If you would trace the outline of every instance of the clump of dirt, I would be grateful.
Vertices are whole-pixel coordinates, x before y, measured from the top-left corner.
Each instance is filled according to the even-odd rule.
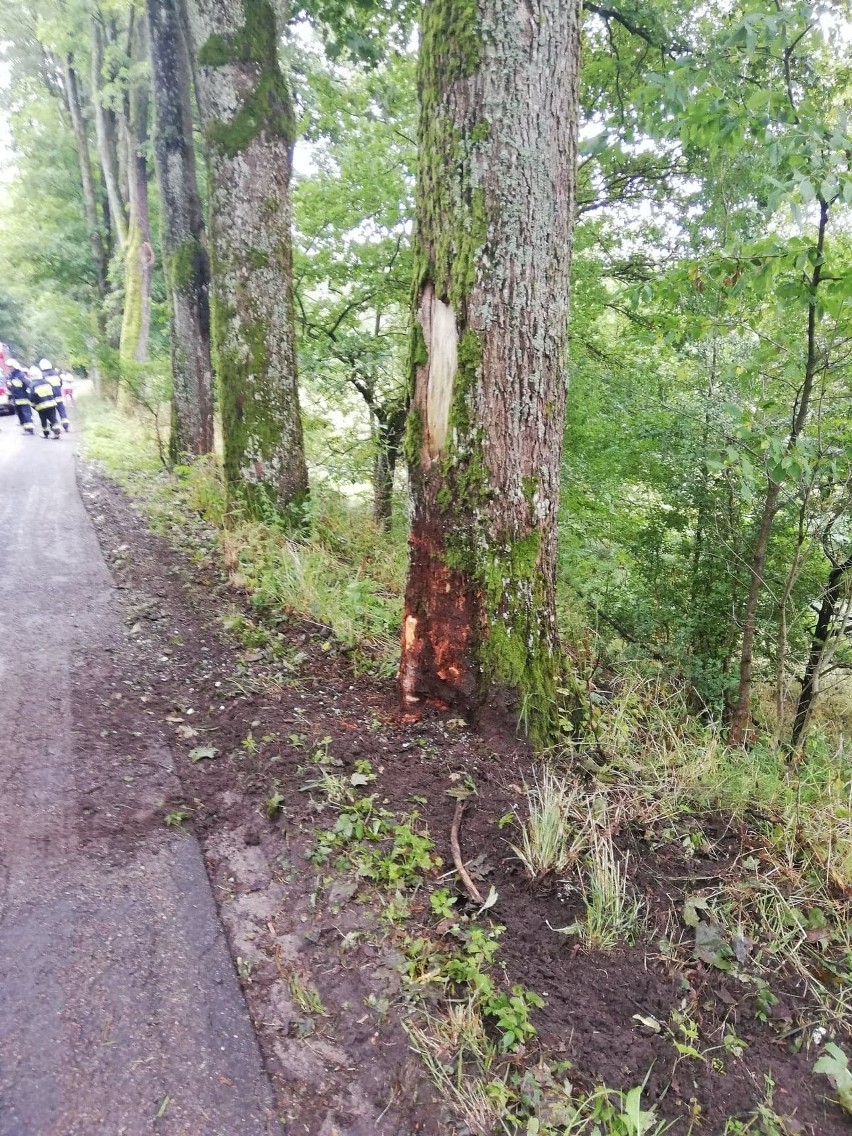
[[[351,777],[366,760],[377,777],[371,788],[383,806],[400,814],[417,809],[447,865],[455,799],[448,791],[469,779],[475,786],[460,836],[468,868],[483,888],[499,894],[492,916],[505,928],[498,957],[509,980],[544,995],[544,1008],[533,1015],[541,1042],[516,1057],[517,1066],[563,1061],[573,1084],[627,1089],[646,1081],[643,1100],[672,1124],[671,1133],[722,1133],[729,1118],[749,1119],[768,1093],[791,1133],[831,1136],[849,1132],[848,1120],[831,1100],[829,1082],[814,1075],[810,1040],[822,1017],[795,976],[782,971],[773,978],[771,1007],[756,998],[755,987],[693,957],[668,931],[689,896],[744,873],[742,862],[754,851],[747,835],[718,818],[702,818],[703,851],[686,856],[627,823],[616,836],[649,914],[643,944],[606,952],[581,949],[574,937],[558,932],[578,918],[578,896],[549,883],[531,884],[510,845],[514,831],[505,818],[521,810],[534,762],[526,746],[512,738],[477,738],[462,722],[433,716],[414,723],[401,715],[393,682],[360,674],[324,629],[285,615],[257,630],[257,612],[227,585],[216,565],[213,534],[202,526],[191,531],[191,558],[147,530],[136,507],[114,485],[87,470],[82,484],[128,612],[127,686],[152,715],[172,728],[182,799],[163,802],[163,814],[192,827],[202,846],[236,965],[289,1132],[358,1135],[468,1132],[434,1091],[400,1024],[405,1005],[397,949],[351,874],[309,862],[317,831],[335,822],[307,786],[326,769]],[[428,903],[417,902],[409,917],[429,927]],[[700,1043],[686,1035],[679,1020],[697,1028]],[[187,539],[183,520],[172,540]],[[133,841],[132,825],[120,838]]]

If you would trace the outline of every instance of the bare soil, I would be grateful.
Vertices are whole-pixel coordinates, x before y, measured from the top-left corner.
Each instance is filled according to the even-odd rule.
[[[752,988],[688,956],[664,957],[653,933],[643,946],[606,953],[581,950],[572,938],[554,932],[577,917],[577,897],[528,882],[498,820],[519,804],[532,761],[525,747],[511,738],[474,736],[463,724],[438,717],[412,722],[400,713],[394,682],[358,674],[326,630],[281,612],[273,614],[274,646],[248,647],[223,629],[222,615],[235,609],[257,620],[246,599],[230,589],[217,565],[212,531],[177,518],[169,541],[147,530],[139,509],[109,481],[84,468],[80,485],[125,602],[128,639],[123,663],[127,692],[156,723],[168,722],[179,756],[180,799],[163,801],[163,813],[184,811],[202,847],[222,917],[288,1133],[404,1136],[467,1131],[437,1098],[399,1022],[405,1008],[396,953],[372,909],[348,878],[308,862],[316,828],[334,823],[305,789],[309,752],[324,744],[346,772],[366,758],[379,775],[374,788],[388,807],[402,813],[416,806],[446,864],[458,774],[472,776],[477,792],[465,816],[461,845],[478,881],[500,893],[493,919],[506,927],[499,956],[509,980],[545,995],[545,1008],[534,1016],[540,1040],[517,1059],[520,1067],[537,1065],[541,1052],[570,1064],[569,1078],[580,1088],[602,1082],[625,1090],[648,1078],[644,1098],[672,1123],[671,1133],[723,1134],[728,1117],[747,1119],[774,1084],[774,1107],[794,1134],[841,1136],[851,1129],[825,1078],[811,1073],[815,1054],[806,1044],[822,1017],[793,976],[781,974],[772,983],[778,1002],[762,1021]],[[761,852],[749,835],[719,817],[701,819],[706,842],[690,857],[628,827],[617,839],[630,853],[634,879],[661,931],[668,912],[681,910],[684,897],[743,872],[742,859]],[[702,1047],[720,1046],[718,1063],[679,1056],[667,1032],[653,1033],[635,1020],[637,1014],[666,1023],[676,1007],[686,1007],[699,1024]],[[136,835],[132,818],[110,837],[121,847],[132,847]],[[722,1050],[722,1035],[732,1032],[747,1045],[739,1058]],[[264,804],[275,791],[285,798],[279,816],[268,818]],[[217,750],[213,759],[191,760],[199,746]],[[430,921],[425,900],[420,918]]]

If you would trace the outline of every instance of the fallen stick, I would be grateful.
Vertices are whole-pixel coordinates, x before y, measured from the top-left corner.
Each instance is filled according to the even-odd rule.
[[[450,838],[453,862],[468,895],[472,901],[479,905],[483,905],[483,899],[468,873],[463,862],[459,840],[459,835],[465,803],[461,798],[457,800]]]

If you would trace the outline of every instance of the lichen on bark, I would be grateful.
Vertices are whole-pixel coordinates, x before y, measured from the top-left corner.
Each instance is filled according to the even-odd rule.
[[[519,715],[540,743],[551,737],[558,714],[557,693],[562,662],[555,615],[556,521],[566,378],[568,291],[577,110],[578,10],[573,0],[534,0],[521,7],[512,0],[427,0],[422,16],[419,84],[421,104],[416,238],[415,327],[411,355],[412,413],[406,444],[413,501],[411,552],[404,624],[400,689],[408,706],[433,699],[476,716],[489,707]],[[441,305],[449,305],[456,319],[455,368],[446,420],[429,412],[433,366],[440,357],[440,387],[445,387],[446,330]]]
[[[267,0],[187,0],[188,23],[197,61],[197,85],[206,145],[210,202],[211,304],[212,345],[223,421],[225,474],[232,503],[265,516],[271,506],[300,522],[308,489],[297,392],[289,192],[295,121],[286,81],[278,62],[275,7]]]

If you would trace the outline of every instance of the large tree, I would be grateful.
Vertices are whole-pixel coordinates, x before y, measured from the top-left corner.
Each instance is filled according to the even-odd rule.
[[[213,411],[209,300],[209,264],[201,200],[198,186],[193,138],[190,61],[177,0],[147,0],[155,111],[154,142],[160,198],[162,240],[170,302],[173,397],[172,431],[170,449],[173,461],[185,454],[209,453],[213,447]]]
[[[270,0],[187,0],[191,44],[197,64],[197,88],[208,159],[211,262],[211,304],[213,355],[219,386],[225,449],[225,470],[230,492],[252,509],[262,508],[264,502],[297,512],[308,491],[298,399],[292,291],[292,256],[290,222],[290,183],[295,126],[289,90],[279,64],[276,13]]]
[[[578,5],[571,0],[480,0],[428,0],[422,16],[414,342],[412,408],[406,440],[414,505],[403,631],[401,691],[407,705],[433,699],[475,715],[486,704],[518,711],[541,740],[552,730],[561,658],[555,616],[556,527],[566,385],[566,360],[578,97]]]

